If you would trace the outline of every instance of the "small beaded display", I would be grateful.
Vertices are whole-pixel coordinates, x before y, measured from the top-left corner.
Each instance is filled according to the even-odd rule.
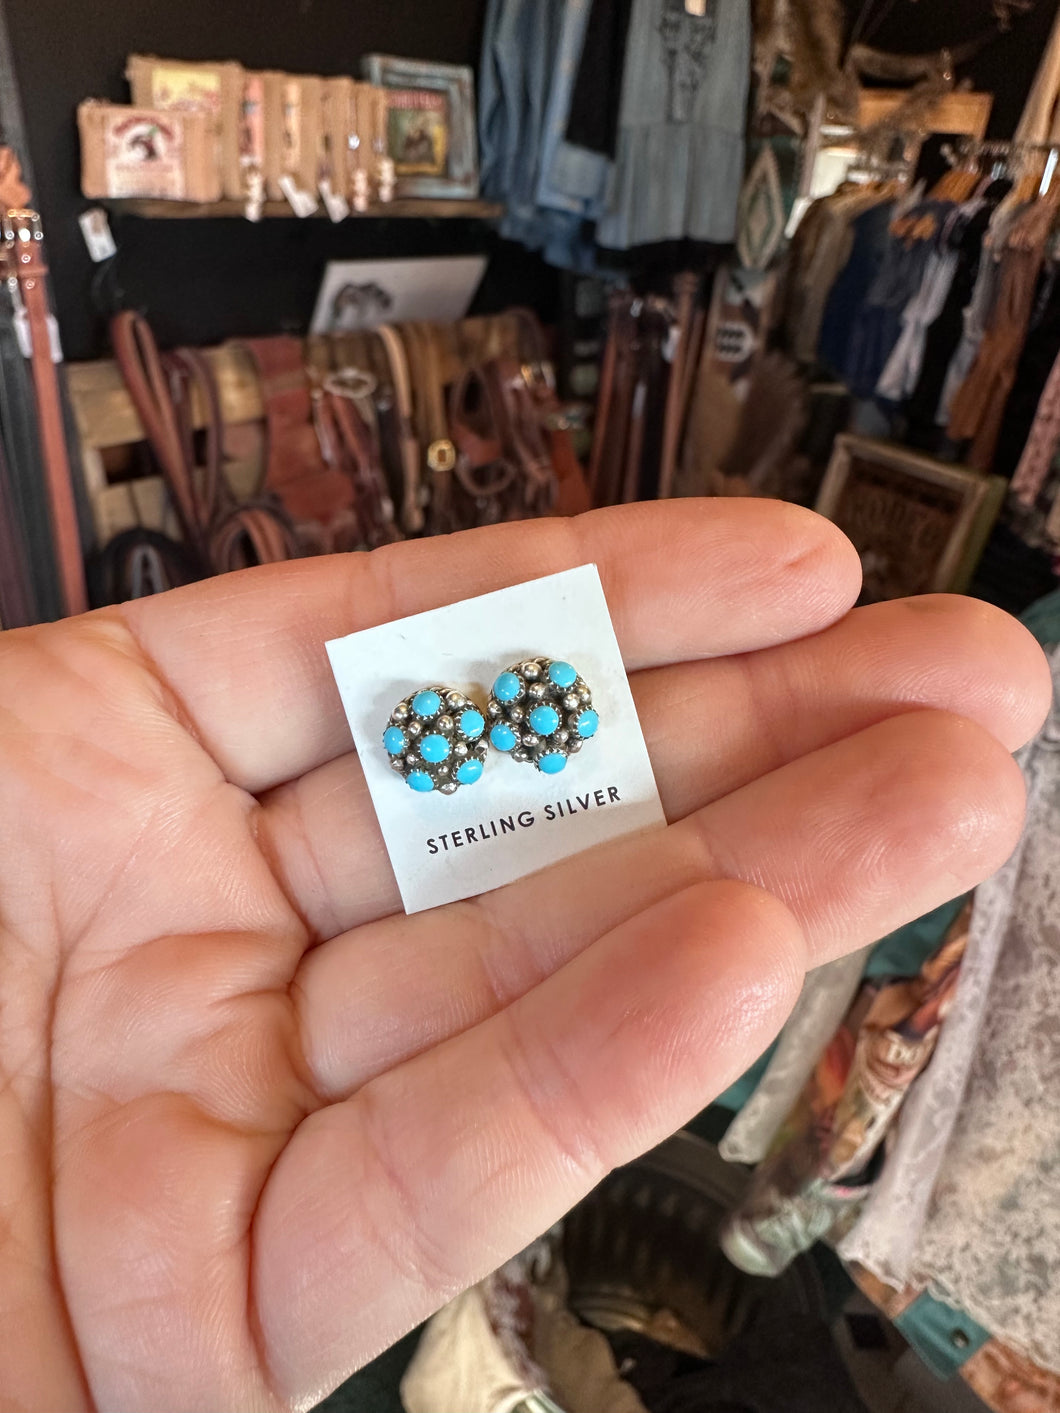
[[[487,756],[486,718],[478,707],[461,692],[442,686],[424,688],[406,698],[395,707],[383,736],[383,744],[395,773],[400,774],[414,792],[454,795],[460,787],[475,784],[482,776]]]
[[[574,667],[563,661],[541,657],[516,664],[501,674],[494,683],[488,709],[490,729],[489,740],[493,747],[520,762],[531,764],[546,775],[556,775],[564,770],[571,756],[580,751],[584,743],[596,735],[600,724],[598,714],[593,708],[592,692]]]

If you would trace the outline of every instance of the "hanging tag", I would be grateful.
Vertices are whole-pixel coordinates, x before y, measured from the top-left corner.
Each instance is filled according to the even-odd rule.
[[[16,309],[13,321],[19,350],[24,358],[31,359],[33,351],[32,339],[28,311],[23,306]],[[51,358],[54,363],[58,364],[64,362],[58,323],[54,315],[48,313],[47,324]]]
[[[15,310],[13,322],[20,354],[26,359],[32,358],[32,342],[29,325],[28,313],[23,306]]]
[[[673,364],[679,348],[681,340],[680,327],[674,322],[668,329],[662,350],[663,359],[669,364]]]
[[[348,217],[350,213],[348,202],[343,195],[333,192],[330,179],[325,177],[320,180],[319,187],[320,193],[330,220],[334,223],[339,223]]]
[[[299,187],[290,174],[286,174],[279,179],[279,185],[296,216],[303,218],[313,215],[318,210],[318,203],[312,195]]]
[[[685,0],[685,10],[687,14],[697,17],[705,17],[707,10],[707,0]]]
[[[265,196],[265,185],[263,176],[259,168],[253,164],[246,164],[243,172],[245,193],[244,216],[249,222],[256,223],[261,220]]]
[[[81,214],[78,219],[89,254],[93,262],[100,263],[114,256],[118,250],[113,237],[105,211],[99,207],[93,207]]]
[[[52,361],[57,364],[64,362],[59,326],[57,319],[53,314],[48,314],[47,321]]]

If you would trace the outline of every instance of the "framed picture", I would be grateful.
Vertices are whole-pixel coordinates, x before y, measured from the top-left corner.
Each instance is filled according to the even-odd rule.
[[[861,558],[865,580],[860,603],[868,603],[933,592],[962,592],[967,590],[1008,488],[1005,480],[934,460],[896,445],[845,434],[839,437],[815,509],[833,522],[850,538]]]
[[[484,273],[487,261],[485,255],[388,260],[331,261],[327,264],[310,327],[310,333],[348,333],[377,328],[380,324],[419,320],[440,323],[455,323],[465,316]]]
[[[474,199],[479,193],[479,181],[473,72],[470,67],[410,60],[377,54],[365,56],[362,69],[368,81],[387,90],[386,135],[388,154],[395,164],[397,196],[434,199]]]

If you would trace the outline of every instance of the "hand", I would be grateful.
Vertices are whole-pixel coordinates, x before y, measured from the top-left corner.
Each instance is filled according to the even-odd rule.
[[[866,943],[982,880],[1011,852],[1021,827],[1022,779],[1008,753],[1038,729],[1051,695],[1043,654],[1018,624],[977,601],[939,597],[848,612],[859,590],[854,551],[829,523],[780,503],[712,501],[630,508],[262,569],[0,639],[0,1284],[0,1403],[20,1410],[305,1408],[417,1322],[545,1230],[603,1177],[685,1123],[763,1051],[791,1008],[806,969]],[[484,898],[405,918],[324,655],[327,638],[591,560],[599,564],[671,826],[599,850]]]

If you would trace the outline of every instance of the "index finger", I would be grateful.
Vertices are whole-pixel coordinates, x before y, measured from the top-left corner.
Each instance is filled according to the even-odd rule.
[[[326,640],[590,562],[597,564],[628,670],[757,649],[824,629],[852,607],[860,588],[860,564],[851,545],[833,525],[810,512],[787,503],[751,500],[683,500],[607,509],[572,519],[521,522],[359,553],[264,566],[123,605],[118,611],[146,657],[181,704],[200,740],[230,781],[255,794],[293,779],[351,749],[349,732],[324,649]]]

